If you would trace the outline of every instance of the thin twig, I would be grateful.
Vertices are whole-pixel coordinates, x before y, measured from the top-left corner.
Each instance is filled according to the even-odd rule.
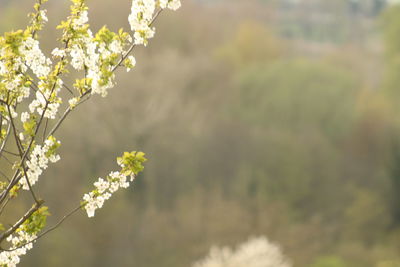
[[[16,153],[3,149],[3,152],[7,154],[13,155],[14,156],[18,156],[19,158],[20,155]]]
[[[3,155],[3,157],[1,158],[5,159],[5,162],[12,166],[14,165],[14,162],[13,162],[7,158],[7,157]]]
[[[2,175],[5,179],[6,177],[6,179],[9,183],[10,181],[7,175],[1,170],[0,171],[0,175]]]
[[[44,143],[45,142],[45,138],[46,134],[49,121],[49,120],[47,117],[45,124],[45,126],[43,132],[42,142]]]
[[[74,96],[74,94],[72,90],[67,86],[65,84],[61,85],[69,91],[67,92],[71,92],[69,93]]]

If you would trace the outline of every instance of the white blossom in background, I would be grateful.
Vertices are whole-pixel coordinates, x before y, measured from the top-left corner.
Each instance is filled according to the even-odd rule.
[[[192,267],[290,267],[292,266],[288,259],[282,254],[281,250],[277,245],[270,242],[264,237],[259,237],[257,238],[253,238],[242,244],[235,250],[225,247],[221,248],[217,247],[213,247],[207,257],[193,264]]]
[[[388,5],[396,5],[400,4],[400,0],[387,0]]]

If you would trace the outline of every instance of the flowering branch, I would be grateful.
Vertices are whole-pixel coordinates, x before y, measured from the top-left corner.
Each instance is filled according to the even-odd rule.
[[[153,25],[155,20],[164,9],[177,10],[181,5],[179,0],[133,0],[130,14],[128,18],[131,32],[127,32],[122,29],[115,33],[105,26],[93,35],[88,22],[88,7],[85,0],[71,0],[70,13],[66,20],[60,23],[57,28],[62,31],[61,47],[53,48],[50,59],[42,52],[38,35],[48,20],[44,4],[49,0],[36,0],[30,22],[26,29],[6,33],[0,37],[0,159],[10,165],[8,169],[0,171],[5,180],[0,182],[0,216],[5,217],[7,205],[16,200],[22,192],[29,191],[34,202],[33,206],[6,231],[1,223],[0,226],[0,265],[10,267],[18,265],[21,256],[31,249],[35,241],[58,227],[68,218],[81,209],[85,209],[89,218],[93,217],[96,211],[120,188],[127,188],[139,172],[143,170],[143,164],[146,160],[144,152],[125,152],[117,161],[122,170],[110,173],[106,178],[100,178],[94,183],[95,189],[84,195],[80,206],[66,215],[54,226],[44,231],[46,219],[49,214],[43,200],[38,196],[34,189],[39,179],[50,164],[60,160],[57,150],[61,143],[54,135],[71,112],[94,95],[107,96],[109,89],[115,86],[115,71],[122,66],[128,71],[135,67],[136,61],[132,54],[134,47],[141,45],[146,46],[155,33]],[[72,86],[64,83],[63,78],[73,71],[81,74]],[[66,90],[71,98],[61,98],[60,90]],[[65,110],[61,115],[60,108]]]

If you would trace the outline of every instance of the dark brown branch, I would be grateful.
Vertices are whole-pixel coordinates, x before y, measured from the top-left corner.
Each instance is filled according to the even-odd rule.
[[[4,153],[14,156],[18,156],[19,158],[20,155],[14,152],[9,151],[4,149],[3,152]]]
[[[34,204],[24,215],[20,220],[16,222],[13,226],[6,231],[0,235],[0,243],[5,240],[5,239],[16,231],[27,219],[43,205],[44,201],[45,200],[40,200],[39,202]]]
[[[0,250],[7,251],[13,251],[17,249],[25,246],[36,241],[42,237],[58,228],[61,224],[78,211],[83,207],[84,207],[84,204],[81,204],[81,205],[77,207],[67,214],[62,217],[56,224],[49,228],[47,230],[40,234],[34,239],[30,241],[20,245],[14,248],[10,249],[5,249],[1,248]],[[1,239],[0,241],[1,243]]]

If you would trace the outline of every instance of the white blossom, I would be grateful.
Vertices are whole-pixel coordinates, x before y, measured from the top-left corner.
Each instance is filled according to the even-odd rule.
[[[68,102],[71,108],[73,108],[79,103],[80,99],[79,97],[73,97],[75,98],[71,98]]]
[[[18,115],[19,114],[15,111],[14,107],[11,106],[10,109],[10,114],[12,118],[16,118]]]
[[[37,112],[40,116],[44,113],[44,118],[55,119],[59,109],[61,102],[61,98],[56,96],[61,89],[63,82],[61,79],[58,79],[54,85],[52,85],[52,90],[45,89],[46,91],[37,90],[36,94],[36,98],[29,105],[29,109],[31,113]],[[46,88],[46,85],[42,80],[39,84],[39,88]]]
[[[0,75],[3,76],[7,73],[7,68],[5,63],[4,60],[2,60],[0,59]],[[6,52],[4,48],[0,48],[0,58],[2,58],[5,56]]]
[[[47,12],[47,10],[40,10],[39,15],[43,21],[48,22],[48,19],[46,14]]]
[[[13,92],[17,92],[19,87],[20,87],[22,78],[22,75],[17,75],[11,80],[4,80],[4,81],[6,84],[6,89],[9,91]]]
[[[6,240],[12,244],[9,250],[11,251],[2,251],[0,254],[0,266],[15,267],[20,261],[20,257],[26,254],[28,250],[32,249],[33,245],[33,241],[38,237],[35,235],[26,233],[25,231],[17,231],[14,235],[10,235]],[[22,246],[22,244],[26,244]]]
[[[109,50],[113,53],[119,54],[123,52],[123,47],[121,41],[117,40],[114,40],[110,45]]]
[[[28,121],[30,117],[29,113],[28,112],[25,112],[21,113],[21,121],[24,123]]]
[[[43,172],[43,170],[47,169],[49,162],[54,163],[60,159],[59,155],[51,154],[52,155],[47,155],[49,151],[55,143],[53,139],[47,139],[43,146],[37,145],[34,148],[31,154],[30,161],[29,159],[26,163],[27,168],[26,175],[29,180],[29,182],[32,186],[36,183]],[[25,178],[18,180],[24,190],[29,190],[29,186],[27,182]]]
[[[155,29],[150,27],[150,24],[152,20],[156,5],[155,0],[133,0],[132,5],[131,12],[128,19],[131,27],[131,30],[134,31],[134,42],[138,45],[142,44],[146,45],[146,40],[153,37],[155,33]]]
[[[88,18],[88,13],[87,11],[83,11],[83,13],[82,11],[79,18],[78,16],[78,18],[74,20],[74,24],[79,27],[80,27],[87,23],[89,19]]]
[[[128,73],[131,69],[131,67],[135,67],[136,65],[136,60],[134,56],[130,56],[125,60],[129,61],[126,63],[128,63],[127,71]]]
[[[55,48],[52,52],[53,57],[57,58],[61,58],[66,56],[66,54],[65,50],[57,48]]]
[[[95,211],[103,206],[104,202],[110,198],[120,187],[125,188],[129,187],[130,184],[127,176],[119,172],[111,172],[106,180],[100,177],[94,184],[95,190],[84,195],[83,199],[85,203],[84,207],[87,213],[88,217],[92,217],[95,215]],[[133,175],[129,181],[133,181]]]
[[[84,195],[83,200],[86,201],[85,208],[89,217],[94,217],[95,213],[95,210],[102,207],[104,202],[104,197],[100,196],[94,196],[96,195],[92,192],[89,193]]]
[[[180,0],[159,0],[159,4],[162,9],[168,8],[172,10],[176,10],[180,8],[181,7],[181,3]]]
[[[17,98],[17,102],[20,103],[26,98],[28,98],[30,95],[30,89],[31,88],[27,87],[24,86],[19,88],[19,96]]]
[[[94,185],[97,189],[100,192],[98,193],[102,193],[106,191],[110,185],[110,183],[109,182],[104,180],[101,178],[100,177],[98,181],[94,183]]]
[[[175,11],[181,7],[181,1],[179,0],[171,0],[168,4],[168,8]]]
[[[33,72],[37,77],[43,77],[47,76],[50,72],[51,68],[50,69],[51,61],[51,60],[45,57],[39,47],[39,42],[31,37],[28,37],[19,49],[21,54],[24,55],[24,58],[26,62],[26,65],[30,67]]]
[[[82,48],[81,49],[78,45],[74,45],[70,50],[70,54],[72,59],[71,61],[71,65],[77,70],[83,70],[85,61],[85,54]]]

